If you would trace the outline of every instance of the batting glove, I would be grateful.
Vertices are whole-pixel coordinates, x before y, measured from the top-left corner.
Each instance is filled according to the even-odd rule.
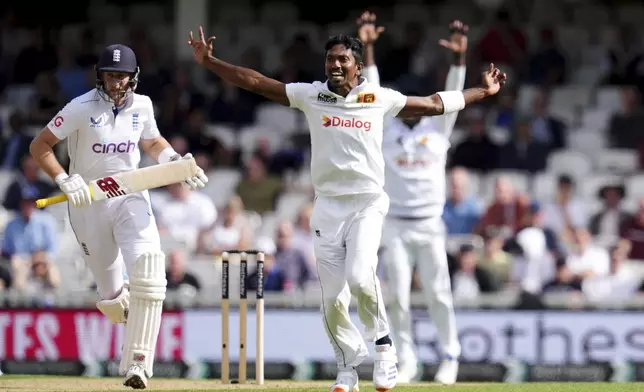
[[[185,181],[184,184],[192,190],[200,189],[205,187],[208,182],[208,178],[207,177],[202,169],[198,167],[197,174],[191,178]],[[179,159],[193,159],[193,155],[191,153],[187,153],[187,154]],[[176,157],[178,158],[172,160],[178,159],[180,157]]]
[[[55,180],[59,187],[67,196],[69,203],[74,207],[83,207],[91,204],[92,202],[89,187],[81,176],[77,174],[70,176],[66,174],[58,175]]]

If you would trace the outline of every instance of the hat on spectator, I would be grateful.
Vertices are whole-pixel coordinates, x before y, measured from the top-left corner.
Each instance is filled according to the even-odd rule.
[[[598,198],[603,199],[606,197],[606,193],[610,190],[614,190],[618,193],[620,198],[622,199],[626,197],[626,190],[624,185],[620,183],[611,183],[603,186],[599,189],[598,194]]]

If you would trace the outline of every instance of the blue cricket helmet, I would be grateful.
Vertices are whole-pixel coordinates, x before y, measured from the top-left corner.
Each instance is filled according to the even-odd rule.
[[[132,49],[125,45],[119,44],[115,44],[106,47],[99,56],[99,60],[95,67],[96,75],[96,87],[99,92],[105,93],[104,88],[104,83],[101,77],[101,72],[124,72],[132,74],[128,85],[132,92],[136,89],[139,79],[139,69],[135,53]]]

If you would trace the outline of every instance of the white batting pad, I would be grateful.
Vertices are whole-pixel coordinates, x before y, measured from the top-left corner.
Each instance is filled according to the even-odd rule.
[[[143,367],[148,377],[152,377],[155,351],[161,321],[162,307],[166,295],[165,256],[161,251],[143,254],[139,257],[129,275],[130,301],[130,307],[125,329],[125,341],[119,368],[120,374],[125,374],[130,366],[138,364]]]

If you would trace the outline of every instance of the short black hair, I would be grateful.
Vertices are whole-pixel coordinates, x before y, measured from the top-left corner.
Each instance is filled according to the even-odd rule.
[[[364,44],[358,39],[350,36],[344,35],[337,35],[329,38],[325,45],[325,52],[329,51],[333,46],[338,45],[343,45],[347,49],[351,50],[355,58],[357,63],[363,63],[364,48]]]

